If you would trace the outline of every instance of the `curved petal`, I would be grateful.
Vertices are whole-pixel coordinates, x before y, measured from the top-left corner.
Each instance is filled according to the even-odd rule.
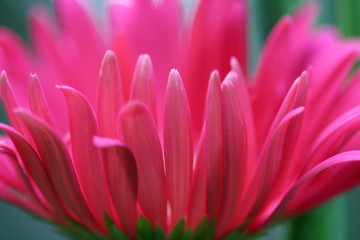
[[[84,195],[91,209],[96,216],[98,221],[104,225],[104,213],[111,214],[104,169],[102,160],[100,150],[93,145],[93,137],[99,135],[98,125],[95,114],[90,104],[83,95],[70,87],[58,86],[64,95],[67,104],[69,120],[71,140],[72,154],[75,169]]]
[[[129,234],[132,238],[136,236],[136,230],[137,214],[136,210],[138,183],[138,175],[136,162],[134,157],[129,148],[119,141],[111,139],[105,138],[94,137],[94,143],[97,147],[101,148],[109,191],[111,197],[113,201],[116,212],[120,219],[125,229],[125,233]]]
[[[147,107],[141,103],[136,101],[133,101],[124,106],[119,115],[120,136],[122,136],[124,141],[130,148],[134,154],[138,168],[139,188],[138,196],[141,207],[145,215],[154,225],[159,224],[166,230],[167,205],[166,200],[166,186],[162,150],[155,124]]]
[[[60,199],[55,190],[55,188],[50,179],[49,175],[39,157],[35,151],[27,141],[17,132],[12,128],[4,124],[0,124],[0,127],[11,139],[20,156],[29,175],[29,176],[35,183],[45,198],[50,204],[54,209],[57,215],[62,219],[70,217],[62,205]],[[57,189],[60,191],[63,189]]]
[[[23,110],[16,110],[16,114],[19,116],[26,126],[34,140],[34,143],[38,151],[38,155],[45,167],[49,177],[56,188],[57,192],[68,208],[80,218],[84,220],[89,227],[94,228],[93,216],[90,212],[86,203],[75,172],[74,167],[69,154],[61,139],[56,134],[56,133],[33,115]]]

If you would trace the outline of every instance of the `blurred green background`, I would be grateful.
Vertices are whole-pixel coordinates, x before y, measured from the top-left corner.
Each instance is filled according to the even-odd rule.
[[[353,240],[360,240],[360,187],[331,201],[312,211],[304,215],[282,224],[278,224],[267,231],[267,236],[262,237],[261,240],[280,240],[284,239],[299,240],[342,240],[346,239]],[[298,6],[307,0],[249,0],[250,6],[250,16],[249,23],[250,37],[249,37],[251,56],[250,55],[252,68],[256,61],[263,43],[270,30],[282,15],[291,13]],[[37,220],[32,216],[10,205],[0,202],[0,239],[9,240],[44,239],[60,240],[64,238],[56,234],[52,226]],[[319,0],[321,7],[321,14],[319,20],[319,24],[332,24],[338,26],[343,35],[347,37],[352,36],[360,36],[360,0]],[[44,4],[51,9],[52,5],[51,0],[0,0],[0,25],[11,28],[27,41],[27,23],[26,25],[27,12],[31,4],[38,3]],[[185,0],[188,7],[191,6],[192,0]],[[5,120],[3,114],[0,119]]]

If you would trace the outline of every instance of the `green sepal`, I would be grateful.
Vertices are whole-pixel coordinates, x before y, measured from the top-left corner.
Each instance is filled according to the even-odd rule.
[[[214,239],[216,223],[215,218],[209,219],[206,215],[195,229],[195,230],[186,227],[185,219],[183,218],[178,222],[170,233],[166,234],[160,225],[155,226],[144,217],[140,216],[137,222],[137,240],[210,240]],[[107,236],[101,233],[91,231],[73,220],[69,220],[64,224],[55,224],[57,227],[57,232],[75,240],[81,239],[82,240],[132,240],[122,230],[118,228],[112,219],[107,215],[105,215],[104,219],[106,227],[108,233]],[[234,230],[222,239],[227,240],[250,240],[258,238],[263,235],[248,235],[245,229],[245,224]]]
[[[107,230],[110,236],[110,239],[115,240],[132,240],[124,234],[114,223],[112,219],[106,214],[105,215],[105,222]]]
[[[209,240],[213,239],[215,230],[215,227],[216,223],[215,218],[212,218],[209,222],[207,216],[205,216],[196,229],[193,238],[193,240]]]
[[[108,237],[98,232],[93,232],[88,229],[87,228],[72,220],[67,220],[65,224],[64,225],[56,224],[57,228],[57,230],[59,233],[68,237],[71,239],[78,240],[78,239],[85,240],[106,240],[109,238]]]

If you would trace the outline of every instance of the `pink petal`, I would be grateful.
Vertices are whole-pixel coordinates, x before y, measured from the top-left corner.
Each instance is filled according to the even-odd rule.
[[[54,124],[51,115],[49,111],[48,105],[45,98],[44,94],[38,79],[37,75],[32,75],[31,73],[30,78],[29,97],[29,101],[30,107],[32,112],[46,122],[50,127],[54,128]]]
[[[226,1],[200,1],[193,25],[188,49],[184,54],[181,71],[183,75],[185,87],[187,90],[193,118],[195,136],[197,139],[200,132],[204,112],[203,112],[206,95],[206,90],[203,86],[207,85],[210,73],[215,69],[219,70],[221,76],[224,76],[230,70],[228,62],[233,55],[240,59],[243,72],[246,72],[247,66],[246,38],[247,20],[247,1],[228,0]]]
[[[100,77],[97,96],[97,103],[96,108],[97,116],[99,124],[100,134],[103,136],[115,138],[116,136],[116,131],[113,130],[116,129],[116,119],[121,106],[123,103],[123,99],[121,87],[121,83],[120,74],[116,58],[115,53],[111,51],[107,51],[104,57],[100,71]]]
[[[187,210],[186,218],[187,222],[187,226],[191,227],[194,229],[196,229],[198,225],[203,219],[206,213],[206,173],[205,150],[205,128],[203,128],[198,147],[195,157],[195,164],[194,171],[192,179],[190,194]]]
[[[104,168],[101,156],[100,150],[93,145],[93,137],[98,136],[99,132],[95,114],[90,104],[83,95],[74,89],[63,86],[58,86],[64,95],[67,104],[69,120],[73,161],[75,169],[84,195],[91,209],[100,223],[104,223],[104,213],[110,214],[110,208],[106,183]]]
[[[158,223],[164,228],[166,227],[167,206],[166,199],[166,187],[162,151],[159,138],[154,121],[147,107],[139,102],[129,102],[121,111],[119,117],[120,135],[123,136],[124,141],[130,148],[134,154],[138,168],[139,186],[139,202],[145,215],[154,225]]]
[[[1,159],[0,164],[3,172],[0,177],[0,185],[4,184],[5,185],[0,197],[1,198],[11,198],[9,199],[4,199],[14,204],[16,204],[29,209],[33,209],[37,213],[45,217],[51,217],[57,220],[60,220],[58,216],[55,215],[53,209],[47,204],[45,206],[35,193],[34,186],[30,183],[30,179],[27,177],[25,172],[20,165],[20,162],[16,155],[15,150],[5,145],[1,145],[0,148]],[[1,144],[7,144],[6,142]]]
[[[26,94],[27,92],[27,78],[30,71],[30,65],[26,48],[26,44],[22,40],[22,39],[10,30],[6,29],[1,26],[0,29],[0,71],[6,69],[8,75],[10,79],[12,79],[13,86],[17,93],[19,98],[20,103],[23,104],[27,102]]]
[[[235,88],[232,83],[231,78],[237,77],[236,73],[230,72],[225,79],[222,85],[222,105],[223,111],[222,115],[223,119],[223,158],[224,162],[223,173],[224,178],[222,200],[220,210],[219,224],[217,230],[217,234],[220,235],[227,230],[230,221],[238,210],[241,194],[243,190],[247,163],[247,145],[246,124],[244,120],[244,110],[241,105]]]
[[[256,80],[256,92],[254,92],[253,101],[254,116],[255,124],[257,127],[257,134],[259,143],[262,144],[265,140],[266,136],[277,110],[283,99],[283,95],[287,90],[291,83],[286,82],[284,78],[286,72],[288,60],[287,59],[289,48],[290,30],[292,23],[292,19],[287,16],[282,18],[272,31],[269,36],[264,46],[260,64]]]
[[[175,226],[180,219],[184,215],[189,196],[192,173],[193,161],[193,141],[190,111],[186,94],[181,78],[177,70],[172,69],[170,73],[167,88],[165,101],[164,124],[164,152],[166,168],[166,174],[169,200],[172,212],[172,225]]]
[[[319,163],[324,159],[328,158],[333,154],[339,151],[339,150],[360,128],[360,106],[351,109],[337,118],[330,124],[323,131],[314,142],[311,151],[310,149],[311,157],[311,161],[307,166],[312,167]]]
[[[322,173],[326,173],[327,171],[340,169],[344,166],[359,169],[360,151],[354,150],[356,151],[349,151],[341,153],[331,157],[320,163],[314,167],[301,177],[289,190],[286,195],[282,200],[279,208],[288,203],[287,211],[296,212],[300,210],[296,204],[297,201],[307,197],[307,192],[312,190],[311,185],[305,184],[309,181],[314,180]],[[327,186],[331,186],[341,179],[337,178],[333,178],[335,179],[329,179],[322,183]],[[320,195],[323,193],[318,191],[318,194]],[[342,174],[343,178],[347,175]],[[359,183],[360,179],[356,179]]]
[[[88,226],[92,227],[94,226],[93,217],[88,208],[79,185],[70,156],[65,146],[60,138],[56,134],[56,133],[40,120],[30,113],[29,113],[24,110],[16,110],[16,114],[20,117],[28,129],[34,140],[34,143],[38,151],[38,155],[43,163],[49,178],[50,178],[57,192],[68,208],[80,218],[85,221]]]
[[[7,115],[12,126],[18,131],[28,140],[32,139],[31,138],[26,128],[16,114],[14,114],[13,110],[19,107],[17,100],[14,94],[11,86],[7,78],[5,71],[2,71],[0,77],[0,88],[1,94],[5,107]]]
[[[222,129],[222,112],[221,89],[219,74],[216,70],[211,75],[208,90],[205,118],[205,150],[206,172],[206,198],[207,214],[212,217],[218,213],[220,206],[222,194],[223,180],[223,162]]]
[[[158,110],[163,111],[163,103],[169,69],[178,66],[180,46],[179,41],[181,38],[180,34],[181,20],[181,10],[180,2],[175,0],[159,1],[156,5],[154,1],[131,1],[131,6],[126,6],[120,3],[115,3],[110,5],[109,12],[112,22],[112,29],[115,35],[120,36],[117,41],[120,40],[122,44],[126,46],[121,49],[127,52],[117,52],[120,62],[123,55],[127,60],[135,61],[130,63],[124,61],[120,68],[129,64],[132,70],[135,65],[136,57],[141,54],[146,53],[150,55],[155,68],[155,74],[157,82],[156,89],[156,95],[158,98]],[[126,87],[124,83],[124,89],[125,99],[129,99],[130,87],[129,81],[127,81]],[[130,57],[137,56],[134,58]]]
[[[17,132],[12,128],[4,124],[0,124],[0,128],[10,137],[25,166],[26,170],[37,186],[45,198],[50,204],[54,209],[56,213],[58,218],[63,219],[70,217],[62,205],[57,194],[48,174],[43,164],[37,154],[28,142]]]
[[[107,181],[109,188],[109,192],[113,201],[116,211],[125,229],[125,233],[129,234],[131,237],[135,237],[136,231],[137,214],[136,209],[137,198],[138,178],[137,168],[134,156],[127,146],[116,140],[104,138],[94,137],[94,144],[100,148],[101,148],[102,152]]]
[[[145,104],[149,108],[156,123],[157,121],[156,93],[155,90],[155,81],[153,69],[151,60],[150,55],[144,54],[139,56],[135,69],[132,81],[131,94],[130,99],[133,100],[137,99]]]

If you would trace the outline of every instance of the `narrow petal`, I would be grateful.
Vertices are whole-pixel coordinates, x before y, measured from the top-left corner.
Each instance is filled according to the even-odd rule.
[[[104,57],[100,71],[99,83],[97,95],[97,102],[96,109],[97,117],[99,124],[99,129],[101,136],[116,138],[116,131],[113,130],[116,129],[116,119],[121,106],[123,103],[123,98],[122,94],[120,74],[116,58],[115,53],[111,51],[107,51]]]
[[[57,192],[68,208],[80,218],[78,219],[83,219],[92,229],[94,225],[93,221],[93,217],[89,210],[82,193],[70,156],[65,146],[60,138],[56,134],[56,133],[40,120],[30,113],[29,113],[24,110],[17,110],[16,113],[22,120],[28,129],[34,140],[34,143],[38,151],[39,156],[46,169],[46,171],[54,186]]]
[[[340,148],[345,145],[348,140],[360,129],[360,107],[358,106],[351,109],[336,119],[324,129],[324,130],[313,143],[313,147],[310,151],[311,155],[311,162],[308,163],[308,167],[312,167],[319,163],[324,159],[328,158],[333,154],[339,151]]]
[[[132,237],[135,237],[136,231],[137,214],[136,209],[138,182],[138,174],[135,159],[129,148],[117,140],[95,137],[94,140],[94,144],[102,150],[104,164],[109,191],[113,201],[116,211],[127,234]]]
[[[18,117],[14,114],[13,110],[19,107],[19,105],[13,91],[11,86],[7,78],[5,71],[2,71],[0,77],[0,86],[1,96],[3,100],[5,107],[7,115],[12,126],[24,136],[27,140],[31,139],[28,132],[26,128]]]
[[[131,101],[136,99],[142,102],[149,108],[156,123],[157,123],[157,111],[156,102],[155,81],[154,74],[151,60],[150,55],[144,54],[139,56],[135,69],[132,81],[131,93],[130,97]]]
[[[296,209],[293,208],[291,200],[295,200],[300,199],[304,196],[306,196],[306,192],[299,191],[299,188],[303,188],[304,184],[322,173],[327,171],[333,168],[340,168],[343,166],[354,166],[358,167],[360,160],[360,151],[348,151],[336,155],[324,161],[316,166],[306,173],[293,184],[285,191],[280,195],[278,196],[277,201],[272,204],[267,211],[263,211],[261,215],[256,218],[250,225],[250,229],[255,230],[267,224],[277,216],[284,207],[291,207],[287,212],[291,212],[296,213]],[[328,186],[332,184],[331,182],[327,182]]]
[[[67,104],[69,120],[73,161],[75,169],[83,192],[88,203],[91,207],[99,222],[103,223],[104,213],[108,213],[110,216],[110,209],[103,162],[102,162],[100,150],[93,145],[93,137],[99,135],[99,131],[95,114],[90,104],[82,94],[69,87],[61,86],[57,87],[61,90],[64,95]]]
[[[0,70],[6,69],[8,77],[13,81],[12,83],[14,88],[18,95],[18,99],[21,104],[26,103],[27,99],[26,97],[27,89],[27,78],[30,71],[30,64],[27,52],[26,45],[18,35],[12,31],[2,26],[0,28]]]
[[[193,141],[190,111],[186,94],[181,78],[177,70],[172,69],[170,73],[167,88],[165,101],[164,124],[164,152],[166,168],[166,174],[169,199],[172,212],[172,223],[174,227],[184,214],[186,209],[186,205],[189,197],[193,163]]]
[[[311,185],[305,185],[308,181],[315,180],[314,176],[320,176],[321,173],[325,174],[327,170],[328,171],[332,170],[331,168],[335,168],[334,170],[341,169],[342,165],[347,165],[354,168],[354,167],[358,169],[360,164],[360,151],[356,150],[350,151],[340,153],[325,160],[317,165],[311,169],[299,179],[289,191],[284,199],[282,204],[287,203],[288,200],[297,200],[306,197],[306,193],[311,189]],[[327,186],[332,185],[337,183],[340,179],[330,179],[335,182],[327,181],[323,183]],[[288,206],[289,210],[294,211],[292,212],[297,212],[296,207],[290,202]],[[343,177],[347,177],[344,174]],[[320,194],[322,192],[317,192]],[[359,179],[356,180],[359,181]]]
[[[271,137],[267,143],[261,156],[261,162],[259,166],[258,173],[260,179],[259,182],[259,187],[257,191],[257,196],[253,208],[252,215],[256,215],[261,210],[262,206],[271,195],[270,191],[278,193],[277,191],[280,186],[274,186],[275,180],[280,173],[284,174],[283,172],[279,172],[281,166],[280,164],[283,156],[282,156],[284,149],[284,140],[286,137],[289,127],[288,127],[292,120],[296,120],[297,117],[301,116],[304,111],[304,107],[299,107],[292,110],[284,117]]]
[[[266,135],[277,112],[276,111],[280,105],[291,83],[291,82],[286,81],[285,76],[288,62],[287,57],[289,53],[290,31],[292,24],[292,19],[286,15],[279,22],[271,32],[264,46],[256,80],[256,91],[252,97],[254,99],[253,104],[255,125],[257,126],[257,137],[261,145],[266,140]],[[283,66],[280,68],[277,66]]]
[[[17,156],[14,149],[8,147],[5,142],[2,142],[0,146],[0,152],[1,158],[0,165],[2,173],[0,173],[0,198],[14,204],[26,209],[26,210],[30,210],[46,218],[52,218],[58,221],[62,221],[61,217],[64,215],[57,215],[49,204],[41,201],[35,191],[36,186],[35,186],[30,183],[30,178],[25,174],[27,174],[20,165],[20,160]],[[64,213],[63,209],[60,213]],[[10,177],[7,179],[5,178]]]
[[[203,128],[195,158],[194,174],[193,174],[191,187],[190,196],[188,204],[186,218],[187,222],[187,226],[191,227],[194,229],[196,229],[198,225],[203,219],[206,213],[206,173],[205,150],[205,128]]]
[[[247,143],[246,127],[244,119],[244,110],[241,105],[235,89],[230,79],[234,77],[234,73],[230,72],[225,79],[222,85],[223,133],[223,157],[224,161],[223,174],[224,178],[222,200],[220,210],[219,226],[217,230],[220,235],[227,230],[228,222],[232,219],[238,208],[242,191],[244,187],[244,182],[247,163]]]
[[[217,214],[220,207],[223,184],[223,159],[222,122],[222,112],[221,89],[219,74],[216,70],[211,75],[208,89],[206,106],[205,125],[205,150],[206,172],[206,199],[207,213],[209,216],[213,216]]]
[[[50,127],[54,128],[54,125],[53,120],[49,111],[48,105],[45,98],[44,94],[38,79],[37,75],[32,75],[31,73],[30,77],[29,98],[29,102],[31,110],[33,113],[45,121]]]
[[[64,219],[70,217],[66,211],[63,207],[61,203],[53,185],[43,164],[35,151],[27,141],[17,132],[12,128],[4,124],[0,124],[0,128],[7,134],[12,141],[24,164],[25,168],[29,175],[29,176],[35,183],[45,198],[50,204],[54,209],[56,213],[59,218]]]
[[[154,224],[160,224],[164,229],[166,226],[167,206],[166,199],[166,187],[162,151],[159,138],[154,121],[151,116],[151,114],[146,106],[139,102],[131,102],[121,110],[119,117],[120,135],[123,137],[124,141],[130,148],[134,154],[138,168],[139,188],[139,202],[146,217]]]

